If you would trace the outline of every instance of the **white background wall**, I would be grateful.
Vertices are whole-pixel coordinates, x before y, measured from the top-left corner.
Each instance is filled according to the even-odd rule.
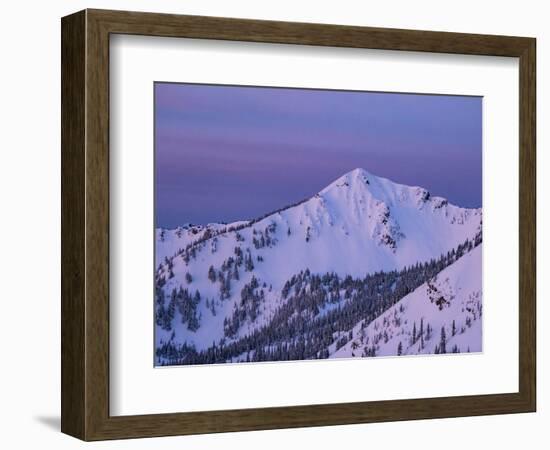
[[[2,208],[0,223],[0,333],[2,369],[0,373],[0,442],[3,448],[78,448],[85,444],[59,433],[60,372],[60,17],[86,7],[224,16],[497,34],[535,36],[538,40],[538,254],[538,376],[539,382],[538,413],[531,414],[350,426],[109,442],[93,444],[95,448],[300,448],[334,448],[338,447],[430,449],[501,448],[547,448],[549,443],[550,395],[547,384],[550,355],[547,298],[550,293],[548,279],[550,247],[547,234],[550,218],[544,207],[550,187],[550,178],[543,179],[550,169],[550,156],[543,150],[549,146],[550,90],[546,81],[550,76],[550,41],[549,14],[544,1],[380,1],[320,1],[281,0],[269,2],[238,0],[147,1],[89,0],[34,2],[20,0],[4,3],[0,14],[1,52],[0,81],[0,196]]]

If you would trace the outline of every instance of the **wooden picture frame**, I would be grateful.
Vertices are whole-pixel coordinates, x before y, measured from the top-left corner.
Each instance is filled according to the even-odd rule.
[[[114,439],[345,424],[527,412],[536,410],[536,166],[535,153],[536,139],[535,108],[536,39],[528,38],[344,26],[99,10],[87,10],[62,18],[62,352],[62,432],[86,440]],[[519,212],[519,391],[515,393],[298,406],[129,416],[109,416],[109,35],[119,34],[209,39],[426,52],[515,57],[519,58],[520,100],[519,105],[520,129],[519,150],[520,171]]]

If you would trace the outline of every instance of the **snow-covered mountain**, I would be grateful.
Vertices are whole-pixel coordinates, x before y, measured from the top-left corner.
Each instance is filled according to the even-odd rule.
[[[339,178],[311,198],[254,220],[225,224],[212,224],[205,226],[187,226],[172,230],[156,230],[157,335],[157,348],[170,341],[174,346],[182,345],[200,352],[220,344],[224,346],[237,342],[269,325],[288,301],[284,293],[292,278],[306,271],[310,274],[334,274],[342,278],[348,277],[362,279],[369,273],[398,271],[417,264],[434,260],[469,241],[476,246],[481,239],[482,209],[467,209],[452,205],[440,197],[432,197],[426,189],[402,185],[371,174],[362,169],[356,169]]]

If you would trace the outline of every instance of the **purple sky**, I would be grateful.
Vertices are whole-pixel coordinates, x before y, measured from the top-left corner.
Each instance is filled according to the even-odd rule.
[[[156,226],[171,227],[186,223],[227,222],[252,218],[312,195],[346,172],[358,167],[401,183],[421,186],[459,206],[480,207],[482,195],[482,99],[478,97],[403,94],[160,83],[155,83],[155,100]]]

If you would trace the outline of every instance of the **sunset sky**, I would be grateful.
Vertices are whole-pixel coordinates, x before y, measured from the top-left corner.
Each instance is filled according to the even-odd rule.
[[[340,176],[357,167],[400,183],[421,186],[459,206],[480,208],[482,199],[482,99],[478,97],[403,94],[164,83],[155,83],[155,150],[156,226],[172,228],[189,222],[199,224],[250,219],[313,195]]]

